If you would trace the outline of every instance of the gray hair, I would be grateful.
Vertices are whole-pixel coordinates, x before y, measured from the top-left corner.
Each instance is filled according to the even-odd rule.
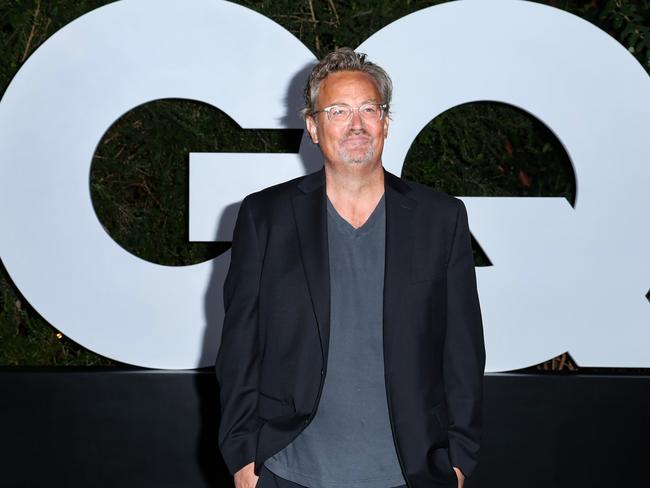
[[[392,82],[386,71],[376,64],[367,60],[367,54],[357,53],[349,47],[343,47],[327,54],[311,71],[304,92],[305,105],[300,112],[303,118],[311,115],[314,111],[319,92],[320,84],[329,74],[342,71],[357,71],[366,73],[372,77],[376,84],[381,97],[381,102],[386,104],[385,113],[388,117],[392,93]]]

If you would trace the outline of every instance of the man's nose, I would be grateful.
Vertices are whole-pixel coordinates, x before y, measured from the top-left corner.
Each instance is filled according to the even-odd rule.
[[[356,110],[352,110],[351,121],[350,119],[351,128],[354,129],[364,129],[363,120],[358,109]]]

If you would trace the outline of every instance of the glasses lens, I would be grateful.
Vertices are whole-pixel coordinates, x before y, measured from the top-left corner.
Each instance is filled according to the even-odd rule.
[[[379,106],[375,104],[366,104],[359,107],[359,112],[362,117],[367,120],[374,121],[378,120],[381,112],[381,110]]]
[[[350,107],[342,106],[332,106],[329,111],[330,120],[337,122],[342,122],[347,120],[350,115],[351,109]]]

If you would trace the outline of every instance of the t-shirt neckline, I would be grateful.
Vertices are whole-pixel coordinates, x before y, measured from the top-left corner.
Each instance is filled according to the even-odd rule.
[[[374,227],[379,218],[383,214],[382,210],[384,206],[385,197],[385,193],[384,193],[371,213],[366,220],[360,227],[356,228],[340,215],[327,195],[326,196],[328,213],[330,214],[339,225],[341,229],[354,235],[358,235],[365,234]]]

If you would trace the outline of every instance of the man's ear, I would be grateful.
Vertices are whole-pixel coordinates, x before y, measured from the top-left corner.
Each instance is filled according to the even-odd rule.
[[[313,117],[314,116],[308,115],[307,115],[305,119],[306,127],[311,139],[314,144],[318,144],[318,139],[317,126],[316,122]]]
[[[387,115],[384,118],[383,123],[384,121],[384,139],[386,139],[388,135],[389,121],[389,119]]]

